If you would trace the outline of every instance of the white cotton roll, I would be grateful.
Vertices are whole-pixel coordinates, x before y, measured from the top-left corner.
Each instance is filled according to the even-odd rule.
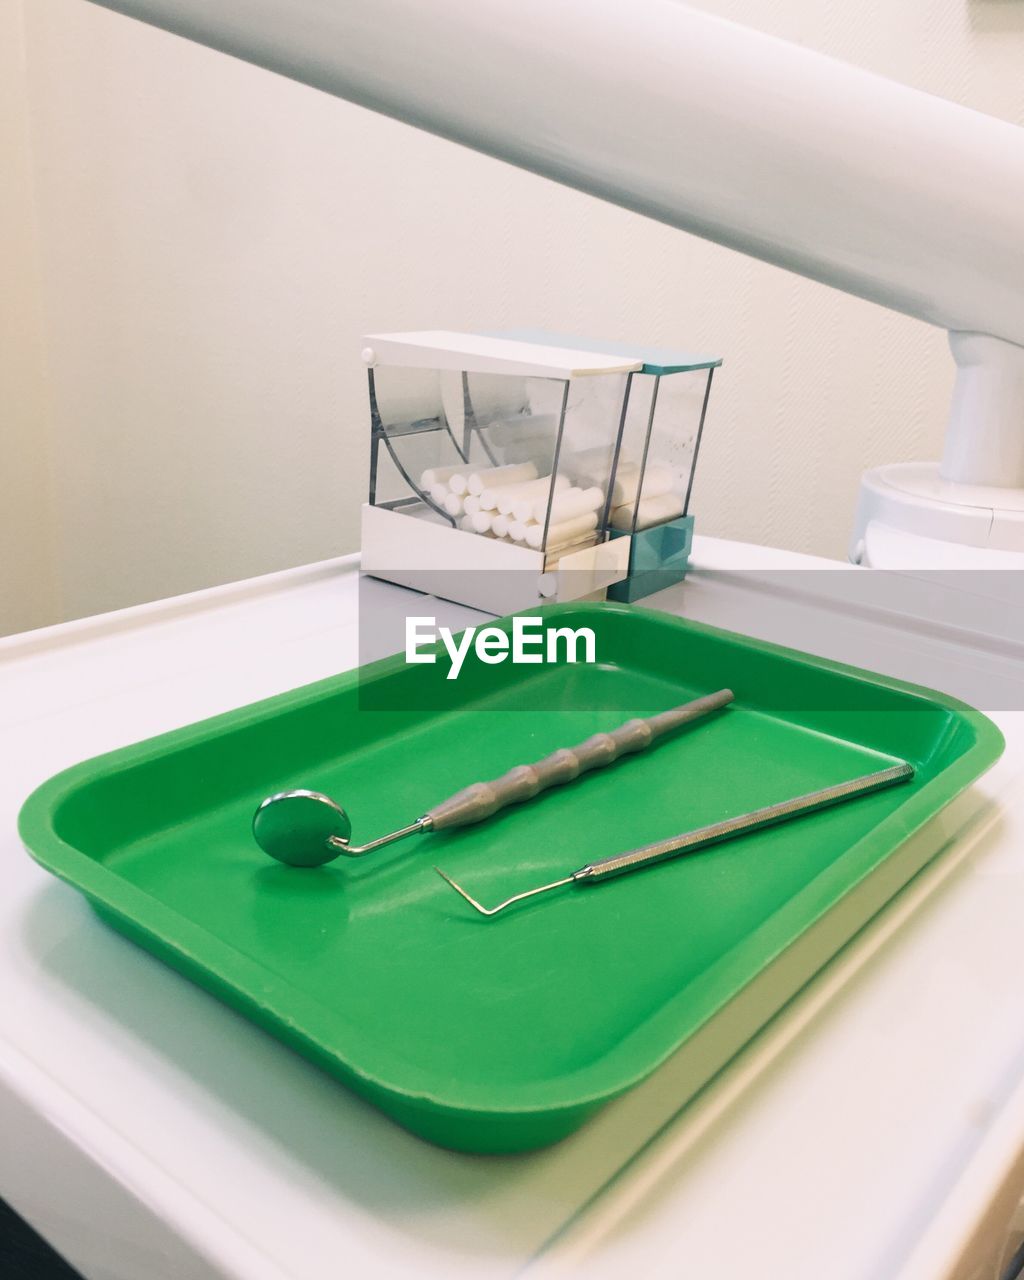
[[[670,492],[674,483],[672,470],[667,464],[648,460],[644,473],[642,489],[639,485],[639,468],[634,464],[630,464],[624,475],[621,465],[617,472],[612,494],[612,503],[613,507],[631,503],[636,499],[639,487],[643,500],[659,497]]]
[[[677,518],[683,514],[683,501],[679,495],[672,493],[665,493],[652,497],[645,497],[638,502],[636,526],[637,530],[649,528]],[[611,523],[615,529],[630,531],[633,523],[633,505],[631,503],[614,509],[611,514]]]
[[[475,516],[465,515],[461,517],[458,523],[458,527],[462,530],[471,533],[475,536],[482,536],[486,538],[493,538],[494,536],[490,529],[482,529],[478,526],[477,522],[479,518],[479,514]]]
[[[570,543],[594,531],[597,527],[598,519],[596,512],[590,512],[549,526],[547,541],[548,549]],[[540,550],[544,537],[544,526],[538,523],[527,527],[526,539],[528,546]]]
[[[448,486],[450,493],[460,497],[466,495],[468,491],[468,473],[463,469],[449,477]]]
[[[450,466],[440,466],[426,469],[422,473],[420,483],[421,489],[430,490],[437,485],[442,485],[447,491],[447,483],[450,477],[465,468],[465,464],[461,462]]]
[[[464,514],[464,508],[462,498],[454,493],[449,493],[444,499],[443,506],[450,516],[456,517]]]
[[[514,497],[514,493],[518,491],[519,486],[508,486],[504,488],[488,488],[482,491],[479,497],[481,510],[500,511],[502,503],[510,508]],[[504,514],[508,514],[507,510]]]
[[[546,498],[552,487],[551,476],[547,475],[527,483],[505,488],[497,491],[497,509],[501,514],[512,515],[516,505],[524,500]],[[556,492],[564,491],[570,487],[567,477],[559,474],[554,481],[554,488]]]
[[[526,542],[529,530],[534,527],[523,522],[512,520],[509,523],[507,536],[518,543]]]
[[[446,483],[435,483],[429,487],[429,493],[432,500],[439,506],[443,506],[450,492]]]
[[[492,528],[492,513],[486,512],[477,512],[469,517],[472,523],[474,531],[481,534],[490,532]]]
[[[634,462],[620,462],[616,471],[615,480],[611,493],[612,506],[616,507],[633,502],[636,497],[639,484],[640,474],[639,465]]]
[[[517,499],[511,504],[510,515],[515,520],[524,523],[534,521],[534,501],[531,495]],[[542,509],[546,506],[547,498],[540,505]]]
[[[480,500],[478,495],[468,494],[463,501],[464,511],[470,515],[476,515],[481,509]]]
[[[473,472],[468,477],[468,491],[476,496],[486,489],[492,489],[534,480],[538,473],[534,462],[527,462],[507,464]]]
[[[602,466],[587,470],[578,470],[574,473],[576,486],[582,488],[596,487],[606,488],[610,472],[610,460]],[[619,493],[628,494],[628,483],[632,479],[634,496],[639,472],[638,463],[620,458],[615,475],[616,486],[613,492],[613,496]],[[622,501],[629,501],[628,496],[624,496]],[[613,505],[622,505],[616,501]]]
[[[517,520],[527,522],[535,520],[534,509],[535,503],[545,509],[552,490],[550,477],[546,477],[540,482],[524,486],[507,498],[506,503],[510,514]],[[569,492],[571,487],[565,477],[559,477],[554,486],[556,493]]]
[[[669,494],[673,488],[674,478],[672,468],[666,463],[649,460],[646,467],[640,492],[642,501]]]
[[[500,514],[512,517],[513,510],[519,497],[519,488],[517,485],[506,490],[497,492],[497,498],[496,509]]]
[[[508,516],[492,512],[491,530],[498,538],[504,538],[508,536],[509,530],[510,520]]]
[[[540,524],[547,518],[553,525],[587,513],[599,511],[604,502],[604,492],[599,486],[586,489],[571,488],[555,495],[551,504],[550,518],[547,514],[547,500],[537,501],[532,504],[532,516]],[[514,513],[519,517],[518,505]]]

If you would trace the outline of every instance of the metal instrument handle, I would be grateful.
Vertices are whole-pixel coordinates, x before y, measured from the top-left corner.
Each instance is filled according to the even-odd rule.
[[[659,841],[622,854],[614,855],[583,867],[572,876],[573,881],[592,882],[618,875],[737,836],[824,808],[847,799],[872,792],[913,777],[913,767],[905,762],[883,770]]]
[[[510,805],[528,800],[550,787],[567,783],[588,771],[604,767],[625,754],[642,750],[664,735],[725,706],[734,699],[731,690],[724,689],[646,718],[631,719],[610,732],[596,734],[574,747],[559,749],[536,763],[516,766],[495,780],[471,784],[429,810],[423,817],[431,830],[452,829],[481,821]]]

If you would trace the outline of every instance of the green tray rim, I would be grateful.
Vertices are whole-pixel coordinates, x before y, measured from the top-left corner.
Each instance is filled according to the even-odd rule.
[[[908,697],[945,710],[972,729],[975,741],[939,774],[908,794],[906,800],[719,960],[647,1018],[609,1052],[571,1073],[516,1088],[529,1097],[517,1102],[487,1096],[488,1085],[458,1084],[459,1100],[435,1090],[414,1091],[365,1069],[315,1033],[322,1006],[300,989],[62,839],[52,827],[55,810],[83,784],[161,756],[171,749],[179,751],[270,716],[306,705],[358,681],[381,680],[407,668],[401,652],[81,761],[46,780],[29,795],[19,813],[17,830],[28,852],[42,867],[84,894],[100,915],[203,986],[353,1086],[367,1097],[392,1099],[406,1111],[423,1111],[465,1120],[476,1116],[492,1125],[527,1117],[577,1116],[572,1128],[593,1110],[639,1084],[686,1045],[760,975],[852,893],[926,823],[984,773],[998,758],[1006,745],[1001,731],[985,714],[958,699],[929,688],[721,628],[629,604],[569,602],[522,611],[549,619],[570,614],[580,626],[591,615],[612,614],[643,618],[742,645],[762,655],[776,657]],[[700,1003],[699,1015],[685,1034],[673,1033],[682,1000]],[[836,952],[877,912],[877,906],[833,948]],[[644,1065],[623,1070],[617,1060],[642,1057]],[[886,901],[916,873],[916,869],[899,882]],[[508,629],[512,616],[492,622]],[[834,891],[837,879],[847,886],[838,896]],[[849,876],[850,860],[856,861],[857,875]],[[822,899],[809,914],[805,903]],[[804,923],[793,931],[793,917]]]

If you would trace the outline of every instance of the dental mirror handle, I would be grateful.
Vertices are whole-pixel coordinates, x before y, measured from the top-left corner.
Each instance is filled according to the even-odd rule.
[[[433,807],[413,823],[361,845],[351,842],[351,821],[343,808],[324,793],[300,788],[276,793],[261,800],[253,816],[252,827],[255,842],[274,859],[289,866],[316,868],[340,856],[356,858],[415,834],[456,828],[480,822],[509,805],[526,801],[548,788],[572,781],[581,774],[608,764],[624,754],[643,750],[658,738],[727,705],[734,698],[730,690],[725,689],[644,719],[632,719],[609,733],[599,733],[573,748],[561,749],[534,764],[517,766],[493,781],[474,783]]]
[[[535,763],[516,766],[495,780],[471,784],[429,810],[420,820],[423,829],[437,831],[467,826],[487,819],[508,806],[526,801],[549,788],[570,782],[584,773],[604,767],[624,755],[644,750],[662,736],[724,707],[733,700],[732,690],[724,689],[648,717],[631,719],[613,730],[596,734],[574,747],[559,749]]]

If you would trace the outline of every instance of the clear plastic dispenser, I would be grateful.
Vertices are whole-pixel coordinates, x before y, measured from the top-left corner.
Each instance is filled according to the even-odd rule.
[[[639,572],[645,572],[652,552],[672,556],[687,505],[712,368],[717,362],[686,366],[707,370],[701,413],[688,435],[679,424],[690,408],[686,395],[666,394],[667,375],[683,369],[648,366],[641,350],[543,334],[473,335],[442,331],[367,336],[361,353],[368,370],[371,440],[369,493],[362,520],[362,568],[371,575],[498,614],[528,608],[544,600],[600,598],[613,586],[629,594],[633,540],[641,537],[647,550]],[[678,529],[657,541],[655,529]]]
[[[608,588],[609,599],[635,601],[681,581],[685,577],[692,545],[694,522],[691,505],[697,459],[708,408],[714,371],[722,362],[718,358],[647,349],[642,369],[632,376],[628,408],[611,489],[612,502],[608,517],[610,537],[630,540],[629,572],[624,579]]]

